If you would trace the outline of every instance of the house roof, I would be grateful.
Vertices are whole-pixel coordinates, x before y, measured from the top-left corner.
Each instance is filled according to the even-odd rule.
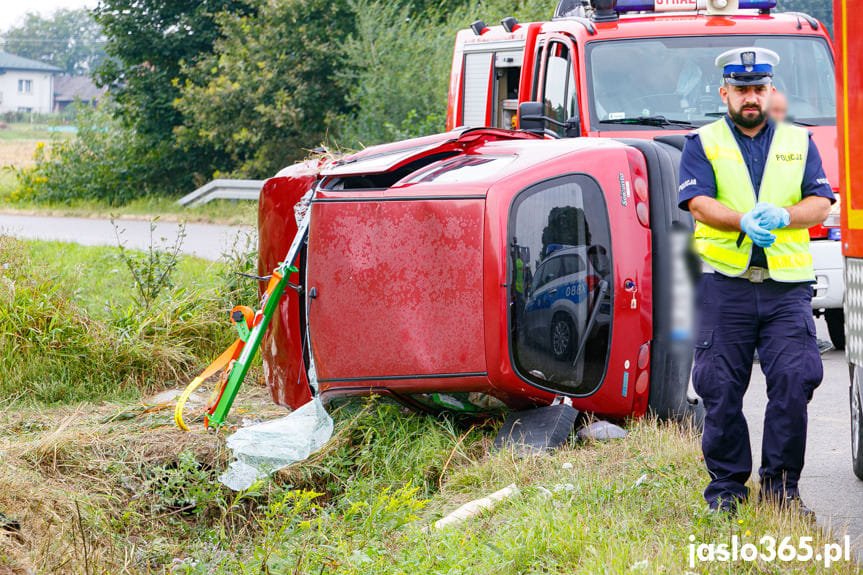
[[[64,72],[59,68],[39,61],[26,58],[11,54],[6,52],[0,51],[0,70],[18,70],[41,71],[57,73]]]
[[[66,101],[70,102],[78,98],[84,101],[99,101],[106,91],[106,89],[97,87],[88,76],[57,76],[54,82],[54,97],[55,101]]]

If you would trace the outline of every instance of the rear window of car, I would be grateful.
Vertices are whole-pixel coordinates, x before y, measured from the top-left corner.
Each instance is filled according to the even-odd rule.
[[[507,261],[511,360],[516,372],[524,379],[538,387],[572,395],[588,395],[596,391],[604,379],[608,359],[613,308],[610,225],[604,194],[594,179],[582,174],[574,174],[539,182],[516,195],[510,209],[508,225],[508,254]]]

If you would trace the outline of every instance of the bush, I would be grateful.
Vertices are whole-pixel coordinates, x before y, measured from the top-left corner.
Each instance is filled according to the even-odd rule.
[[[109,101],[92,110],[83,110],[79,115],[78,134],[75,140],[53,139],[50,149],[40,143],[35,154],[35,165],[18,172],[18,198],[37,201],[67,203],[74,199],[96,199],[111,205],[119,205],[132,199],[154,193],[160,188],[161,182],[149,177],[153,167],[163,161],[171,152],[169,145],[154,146],[140,139],[133,130],[123,125],[115,118],[113,106]]]

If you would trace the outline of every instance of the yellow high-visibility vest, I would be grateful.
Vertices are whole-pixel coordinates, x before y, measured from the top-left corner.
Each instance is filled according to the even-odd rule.
[[[809,136],[807,130],[785,123],[777,123],[766,163],[757,201],[768,202],[780,208],[798,204],[802,196],[802,185],[809,144]],[[747,167],[731,129],[724,118],[698,129],[703,148],[714,170],[717,187],[717,200],[731,209],[745,214],[756,206],[756,196]],[[765,249],[770,278],[784,282],[801,282],[815,279],[807,229],[780,228],[771,231],[777,236],[775,242]],[[719,230],[697,221],[694,236],[696,250],[705,262],[718,271],[729,276],[740,276],[749,266],[753,243],[747,235],[739,247],[737,243],[740,232]]]
[[[516,260],[516,269],[515,288],[518,293],[524,293],[524,264],[521,258],[519,256]]]

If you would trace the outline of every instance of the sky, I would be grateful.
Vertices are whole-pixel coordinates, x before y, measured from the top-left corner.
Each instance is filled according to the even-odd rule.
[[[25,14],[29,12],[36,12],[43,16],[48,16],[59,8],[69,8],[74,9],[86,7],[93,8],[96,4],[96,0],[0,0],[0,4],[4,5],[0,9],[0,32],[4,32],[13,26],[21,22]]]

